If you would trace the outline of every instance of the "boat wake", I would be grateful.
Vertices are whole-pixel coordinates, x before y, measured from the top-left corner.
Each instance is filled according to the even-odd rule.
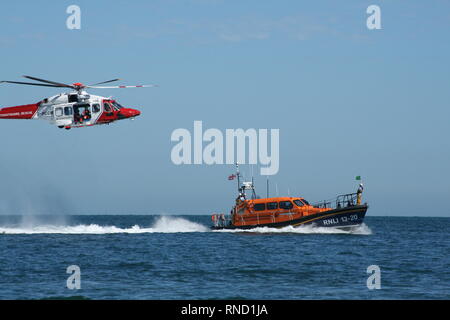
[[[126,228],[119,227],[112,225],[86,224],[71,225],[57,224],[40,224],[36,223],[14,226],[0,226],[0,234],[117,234],[126,233],[131,234],[154,233],[182,233],[203,232],[212,232],[209,228],[201,223],[194,222],[184,218],[169,216],[161,216],[149,227],[144,227],[136,225]],[[318,227],[311,225],[306,225],[297,227],[289,226],[281,228],[277,228],[259,227],[250,229],[216,230],[212,231],[213,232],[240,233],[281,234],[285,233],[298,234],[344,234],[369,235],[373,233],[367,225],[364,224],[354,227],[350,230],[328,227]]]
[[[210,230],[203,225],[183,218],[164,216],[160,216],[152,226],[147,228],[136,225],[129,228],[122,228],[114,226],[103,226],[96,224],[83,224],[70,226],[62,225],[44,225],[9,227],[0,227],[0,234],[114,234],[127,233],[131,234],[148,233],[175,233],[198,232],[206,232]]]
[[[250,229],[234,229],[232,230],[228,229],[216,230],[213,232],[248,233],[275,234],[289,233],[296,234],[343,234],[366,235],[371,235],[372,233],[371,229],[367,225],[363,223],[363,224],[351,228],[350,230],[346,230],[338,228],[328,227],[318,227],[311,225],[307,225],[296,227],[288,226],[281,228],[258,227]]]

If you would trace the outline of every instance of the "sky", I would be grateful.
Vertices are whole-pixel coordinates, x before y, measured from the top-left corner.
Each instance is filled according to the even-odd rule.
[[[0,214],[206,214],[229,211],[236,196],[236,183],[226,178],[235,171],[234,165],[175,165],[171,158],[173,131],[182,127],[193,133],[194,121],[202,121],[204,129],[280,129],[279,172],[269,177],[271,195],[302,196],[313,202],[356,191],[358,184],[354,176],[361,175],[365,187],[364,200],[369,203],[368,216],[450,216],[446,201],[450,195],[450,61],[450,0],[425,1],[375,0],[324,1],[235,1],[213,0],[117,1],[45,1],[33,2],[17,0],[0,3],[0,80],[23,81],[22,74],[67,83],[93,83],[121,77],[123,85],[158,84],[158,88],[91,90],[92,94],[111,96],[123,105],[141,110],[142,115],[134,120],[122,120],[107,126],[62,130],[41,120],[0,120]],[[60,89],[2,84],[0,88],[0,107],[34,103],[61,92]],[[253,171],[257,193],[264,196],[267,177],[259,175],[259,166],[240,165],[247,180]],[[368,30],[366,23],[369,5],[378,5],[381,11],[381,30]],[[81,30],[69,30],[66,25],[70,4],[81,8]]]

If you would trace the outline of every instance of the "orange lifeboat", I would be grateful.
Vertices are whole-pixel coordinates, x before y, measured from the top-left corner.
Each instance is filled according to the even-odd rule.
[[[332,201],[326,201],[312,205],[305,199],[301,197],[272,197],[258,199],[254,191],[253,183],[248,182],[239,187],[239,194],[233,207],[229,215],[213,216],[213,230],[228,229],[249,229],[257,227],[270,227],[279,228],[287,226],[292,226],[296,227],[302,225],[313,224],[320,227],[334,227],[346,229],[350,229],[361,224],[363,221],[368,207],[367,203],[361,205],[361,192],[341,195],[337,197]],[[246,190],[252,190],[252,195],[251,199],[247,199]],[[239,180],[239,171],[237,175]]]

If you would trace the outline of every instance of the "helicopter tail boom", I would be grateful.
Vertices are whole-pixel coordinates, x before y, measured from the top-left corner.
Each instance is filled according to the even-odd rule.
[[[36,113],[39,107],[39,104],[27,104],[29,105],[25,105],[9,107],[0,108],[0,119],[32,119],[33,117]]]

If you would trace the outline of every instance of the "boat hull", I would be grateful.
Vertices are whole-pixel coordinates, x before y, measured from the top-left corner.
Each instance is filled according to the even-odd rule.
[[[292,226],[296,227],[304,225],[314,225],[320,227],[332,227],[346,229],[350,229],[363,223],[363,221],[368,207],[367,203],[363,205],[358,205],[325,211],[318,213],[287,221],[262,224],[256,224],[236,226],[232,224],[224,226],[212,226],[211,230],[236,229],[243,229],[245,230],[259,227],[280,228],[288,226]]]

